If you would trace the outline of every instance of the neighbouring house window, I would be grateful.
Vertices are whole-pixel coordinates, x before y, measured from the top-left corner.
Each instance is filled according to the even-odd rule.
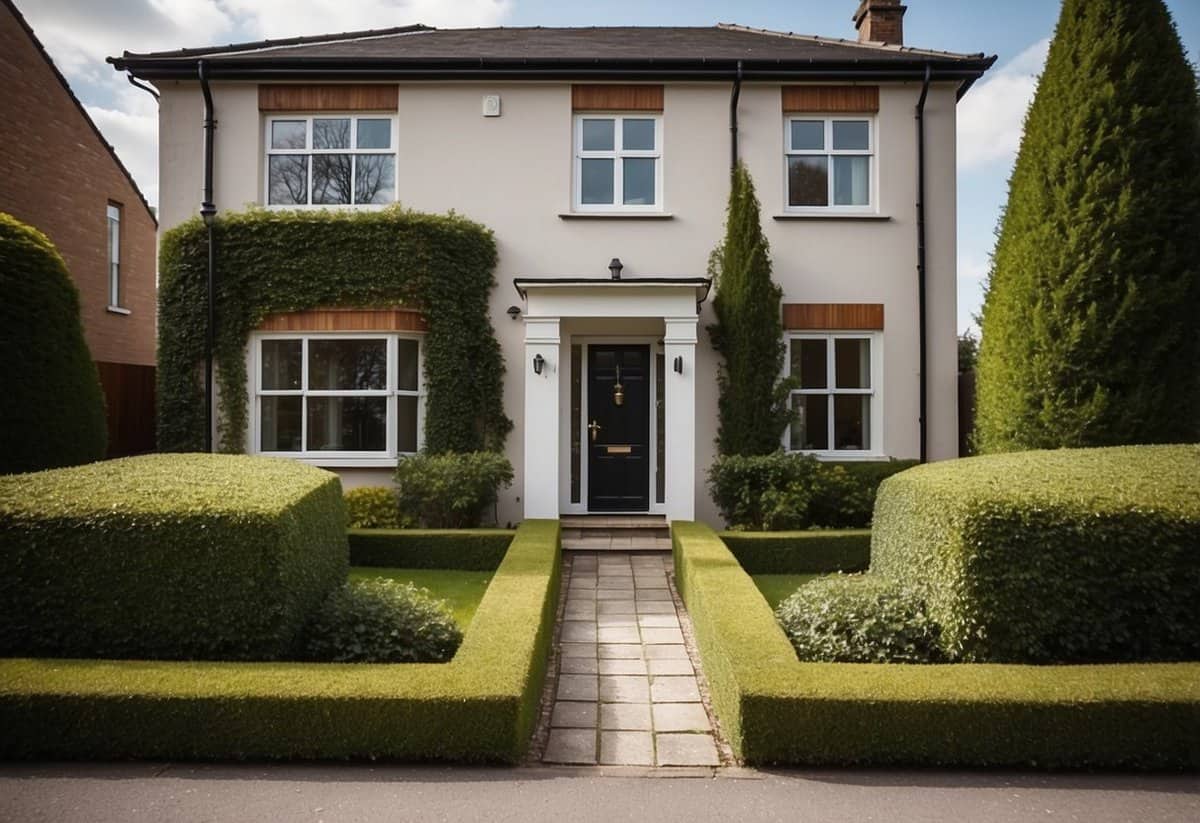
[[[873,120],[868,118],[837,118],[789,117],[786,121],[785,145],[786,149],[787,207],[793,210],[822,209],[856,211],[869,210],[872,206],[874,134]]]
[[[122,210],[120,205],[110,203],[107,207],[108,293],[108,307],[116,308],[121,306],[121,279],[120,264],[121,214]]]
[[[578,115],[575,121],[574,208],[583,211],[660,211],[662,183],[662,117],[657,115],[588,115]]]
[[[795,417],[788,434],[788,445],[791,451],[837,454],[858,452],[869,453],[879,451],[875,422],[879,412],[876,403],[878,382],[878,336],[866,334],[798,334],[789,339],[788,363],[789,373],[799,384],[791,393],[791,404]]]
[[[266,200],[269,205],[305,206],[389,204],[396,200],[396,121],[394,117],[333,115],[329,116],[289,116],[268,118],[266,126]]]
[[[285,335],[260,337],[257,342],[257,451],[296,457],[391,458],[419,450],[422,438],[423,398],[420,340],[412,336],[372,335]]]

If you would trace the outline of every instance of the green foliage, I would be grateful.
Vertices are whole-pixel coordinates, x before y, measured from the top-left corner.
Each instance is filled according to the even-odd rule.
[[[938,627],[930,618],[918,594],[888,579],[869,574],[846,576],[840,574],[817,579],[802,586],[778,607],[776,616],[792,643],[800,660],[848,663],[930,663],[939,661]]]
[[[980,340],[977,336],[968,331],[959,336],[957,349],[958,357],[958,372],[961,374],[972,371],[976,368],[978,361]]]
[[[870,561],[871,533],[869,529],[842,530],[822,530],[767,532],[731,531],[721,533],[721,539],[749,574],[781,574],[851,572],[866,570]]]
[[[256,209],[240,213],[224,213],[216,222],[217,305],[216,352],[220,401],[218,427],[222,449],[241,452],[247,423],[247,378],[244,353],[249,335],[270,314],[328,306],[368,307],[405,305],[421,310],[429,323],[423,342],[426,399],[425,444],[433,453],[499,449],[512,425],[504,414],[502,398],[503,359],[487,312],[497,251],[489,230],[462,217],[426,215],[394,207],[378,211],[284,211]],[[203,442],[204,416],[203,388],[197,381],[197,369],[203,358],[206,317],[206,229],[198,217],[165,232],[160,249],[158,387],[160,449],[171,451],[199,449]]]
[[[1195,617],[1200,597],[1200,445],[1123,447],[991,455],[922,466],[887,480],[880,491],[873,531],[871,570],[922,591],[932,616],[941,625],[943,648],[950,658],[971,661],[1051,662],[1200,659],[1200,626]]]
[[[344,496],[347,512],[347,520],[349,528],[378,529],[398,529],[411,525],[411,522],[402,522],[395,490],[388,487],[359,487],[345,492]]]
[[[449,608],[458,627],[464,631],[469,626],[494,574],[495,568],[488,571],[449,569],[423,569],[384,567],[355,567],[351,566],[349,581],[383,579],[412,584],[418,588],[427,589],[436,599],[444,601]]]
[[[1162,0],[1065,0],[1039,88],[1026,118],[1024,139],[1010,182],[1009,200],[1001,222],[982,315],[976,441],[982,452],[1145,443],[1191,442],[1200,438],[1200,339],[1194,328],[1200,312],[1200,115],[1196,82]]]
[[[58,251],[44,234],[0,211],[0,323],[5,331],[0,337],[0,360],[4,365],[4,390],[0,397],[0,473],[28,472],[92,462],[104,458],[107,439],[104,402],[98,375],[80,326],[79,294]]]
[[[420,524],[426,528],[461,529],[478,527],[487,511],[496,504],[500,487],[509,487],[513,478],[513,469],[507,458],[497,452],[474,452],[461,454],[420,454],[400,458],[395,473],[400,514],[403,519]]]
[[[769,245],[761,229],[760,207],[749,172],[739,163],[732,176],[724,240],[710,255],[709,269],[716,291],[713,307],[717,322],[707,328],[715,351],[722,357],[718,372],[718,452],[723,455],[767,454],[777,449],[783,432],[792,419],[788,396],[793,381],[780,379],[785,358],[781,309],[782,289],[772,280]]]
[[[378,759],[519,762],[527,749],[537,715],[558,600],[560,561],[558,522],[525,520],[487,591],[454,659],[445,664],[211,663],[156,661],[0,660],[0,758],[147,759]]]
[[[163,659],[276,659],[293,653],[303,624],[329,593],[345,579],[348,555],[340,483],[335,475],[291,461],[235,456],[190,454],[141,456],[0,479],[0,654]]]
[[[814,526],[837,527],[865,527],[870,523],[876,490],[885,477],[914,465],[917,461],[893,461],[869,463],[822,463],[811,455],[791,454],[778,450],[766,455],[723,455],[708,469],[709,489],[724,519],[735,529],[774,531],[802,529]]]
[[[318,661],[366,663],[399,663],[444,662],[451,659],[462,641],[462,635],[445,602],[432,597],[430,593],[411,584],[384,579],[360,580],[347,582],[333,591],[315,614],[305,630],[304,651],[306,659]]]
[[[487,571],[496,569],[504,557],[515,534],[512,530],[496,529],[427,530],[421,529],[383,530],[352,529],[348,535],[352,565],[429,569],[453,569]]]
[[[706,525],[676,521],[672,526],[677,586],[688,609],[716,713],[735,752],[751,764],[981,766],[1194,768],[1200,765],[1200,663],[1045,666],[975,664],[929,665],[801,663],[763,597],[729,551]]]

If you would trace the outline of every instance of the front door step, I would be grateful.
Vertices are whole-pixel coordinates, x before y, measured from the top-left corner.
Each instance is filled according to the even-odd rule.
[[[562,535],[562,548],[566,550],[639,552],[644,551],[670,551],[671,545],[669,528],[665,517],[648,515],[602,515],[586,516],[565,516],[561,519]]]

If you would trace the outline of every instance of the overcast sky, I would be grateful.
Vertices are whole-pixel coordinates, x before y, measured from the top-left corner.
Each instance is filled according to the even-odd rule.
[[[858,0],[604,0],[198,0],[15,0],[107,139],[112,143],[152,204],[158,202],[156,105],[149,95],[132,87],[103,60],[124,51],[147,51],[420,23],[438,26],[546,25],[708,25],[725,22],[829,36],[855,37],[851,17]],[[904,32],[907,45],[1000,55],[997,65],[968,95],[959,106],[958,158],[959,218],[959,330],[969,329],[979,309],[995,225],[1006,194],[1006,183],[1020,138],[1022,121],[1044,60],[1059,5],[1051,0],[909,0]],[[1194,0],[1167,0],[1193,63],[1200,41],[1200,4]]]

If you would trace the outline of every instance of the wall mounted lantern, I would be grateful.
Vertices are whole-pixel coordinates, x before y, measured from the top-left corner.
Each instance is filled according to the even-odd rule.
[[[612,280],[621,280],[621,273],[623,269],[623,265],[620,259],[614,256],[610,262],[609,269]]]
[[[673,369],[676,373],[681,374],[683,373],[683,356],[677,356],[674,360],[673,365]]]
[[[533,367],[535,375],[541,375],[543,371],[545,363],[544,357],[539,353],[533,357]]]

